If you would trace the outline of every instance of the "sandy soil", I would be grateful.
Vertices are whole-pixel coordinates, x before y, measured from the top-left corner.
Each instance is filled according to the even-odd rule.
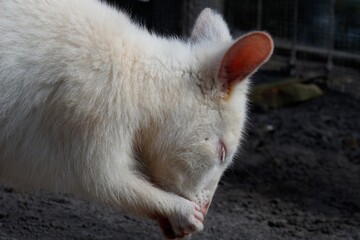
[[[342,240],[349,239],[360,240],[360,106],[357,100],[349,96],[328,91],[325,96],[293,107],[264,112],[253,108],[250,115],[250,121],[247,140],[233,166],[227,173],[221,182],[206,220],[204,231],[191,239],[227,239],[258,240],[287,239]],[[51,194],[41,194],[31,195],[21,194],[10,188],[0,188],[0,239],[146,239],[161,239],[160,231],[153,222],[114,212],[103,206],[99,206],[70,196]]]

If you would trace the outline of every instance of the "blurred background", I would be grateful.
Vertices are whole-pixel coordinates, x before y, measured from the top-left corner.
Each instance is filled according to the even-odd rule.
[[[272,59],[252,77],[253,86],[250,94],[249,117],[245,140],[232,166],[222,179],[205,221],[205,230],[190,239],[290,240],[300,239],[323,240],[360,240],[360,38],[360,0],[106,0],[112,5],[129,13],[133,19],[157,33],[167,36],[176,36],[186,39],[200,11],[206,7],[210,7],[223,15],[234,37],[253,30],[263,30],[269,32],[275,40],[275,50]],[[108,208],[66,195],[41,193],[37,195],[27,195],[6,187],[0,189],[0,240],[21,239],[161,239],[161,233],[153,222],[112,211]]]
[[[111,4],[130,13],[135,20],[145,25],[153,31],[166,35],[188,36],[196,18],[202,9],[209,7],[222,14],[228,23],[234,36],[239,36],[245,32],[255,30],[264,30],[270,33],[275,39],[275,59],[288,64],[289,70],[296,74],[305,67],[318,68],[318,71],[342,70],[349,73],[358,74],[360,63],[360,0],[279,0],[275,1],[265,0],[176,0],[169,1],[163,0],[106,0]]]

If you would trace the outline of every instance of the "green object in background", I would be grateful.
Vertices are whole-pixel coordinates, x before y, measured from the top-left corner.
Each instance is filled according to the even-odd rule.
[[[250,95],[251,102],[265,109],[276,108],[293,105],[297,103],[306,101],[323,95],[323,91],[315,84],[309,84],[301,83],[300,79],[293,78],[289,78],[274,83],[266,84],[259,85],[254,87]]]

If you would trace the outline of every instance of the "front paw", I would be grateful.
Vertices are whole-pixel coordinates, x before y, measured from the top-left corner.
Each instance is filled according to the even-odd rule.
[[[193,233],[203,230],[204,226],[203,225],[204,218],[202,213],[200,207],[194,203],[185,199],[181,199],[168,216],[163,218],[158,219],[159,224],[166,238],[171,239],[182,238],[187,236]]]

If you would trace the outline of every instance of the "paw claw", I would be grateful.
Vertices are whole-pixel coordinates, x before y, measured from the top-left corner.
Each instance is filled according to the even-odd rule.
[[[201,208],[196,204],[195,206],[195,210],[200,211],[201,211]]]
[[[201,212],[197,212],[196,214],[195,212],[195,218],[201,222],[202,224],[204,221],[204,217],[202,213]]]
[[[185,199],[181,199],[180,203],[175,206],[177,206],[172,213],[168,217],[166,223],[168,224],[164,224],[164,222],[159,222],[165,236],[167,237],[182,238],[187,236],[193,233],[203,230],[203,225],[204,217],[201,212],[201,208],[196,204],[192,202]]]

